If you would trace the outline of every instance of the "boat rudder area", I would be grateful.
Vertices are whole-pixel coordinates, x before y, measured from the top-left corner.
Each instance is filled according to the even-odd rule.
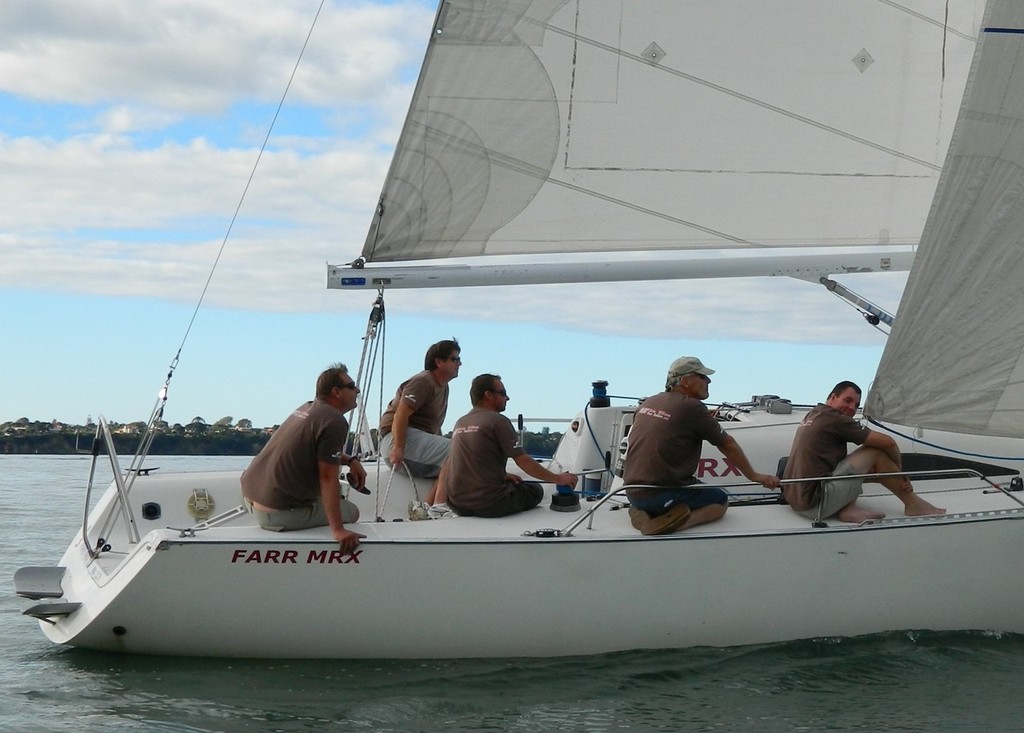
[[[64,594],[62,583],[67,568],[60,566],[50,566],[46,567],[30,566],[17,569],[14,576],[16,594],[24,598],[42,602],[33,604],[23,610],[22,614],[48,621],[55,617],[68,615],[80,607],[81,603],[56,600],[62,598]]]

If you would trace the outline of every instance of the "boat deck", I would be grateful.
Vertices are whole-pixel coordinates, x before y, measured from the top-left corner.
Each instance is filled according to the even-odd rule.
[[[366,536],[365,542],[469,542],[550,539],[601,540],[620,539],[657,540],[667,537],[644,537],[630,525],[624,495],[618,494],[601,501],[581,499],[579,511],[552,511],[549,498],[532,510],[504,518],[452,517],[414,521],[408,518],[408,494],[395,486],[383,508],[377,507],[378,496],[351,495],[359,506],[363,517],[354,525],[348,525]],[[1024,493],[1003,493],[980,481],[960,479],[922,482],[917,490],[933,504],[948,509],[945,517],[904,517],[902,504],[878,484],[866,484],[861,506],[886,513],[886,518],[861,525],[844,524],[833,518],[823,527],[814,527],[812,521],[771,500],[778,492],[757,491],[765,503],[733,504],[723,519],[669,536],[677,538],[847,530],[865,526],[882,527],[928,522],[960,522],[1009,513],[1024,513]],[[240,496],[232,490],[236,478],[226,475],[181,474],[162,478],[159,482],[161,516],[153,520],[138,519],[140,534],[153,529],[169,529],[183,539],[195,537],[206,541],[255,542],[321,542],[331,537],[327,527],[282,533],[261,530],[240,507]],[[197,521],[184,513],[167,510],[186,505],[186,496],[200,483],[216,501],[217,513],[207,521]],[[131,496],[136,507],[156,499],[147,495],[147,482],[139,480]],[[752,492],[760,487],[742,487],[738,492]],[[119,549],[114,541],[111,555],[116,558]]]

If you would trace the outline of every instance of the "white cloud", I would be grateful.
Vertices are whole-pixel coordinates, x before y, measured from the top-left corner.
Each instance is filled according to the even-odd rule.
[[[877,345],[885,338],[822,286],[783,278],[737,278],[733,279],[629,283],[540,285],[511,288],[491,287],[457,290],[403,291],[389,294],[391,312],[430,310],[451,317],[513,323],[544,323],[582,332],[657,339],[684,337],[705,340],[735,339],[739,340]],[[845,284],[893,311],[906,280],[903,274],[844,277]]]
[[[0,89],[26,104],[78,105],[82,116],[68,121],[64,133],[35,137],[0,136],[0,258],[0,286],[92,294],[157,297],[192,305],[206,279],[253,165],[271,113],[284,88],[319,1],[241,0],[107,0],[85,4],[68,0],[4,0],[0,14]],[[359,136],[306,136],[294,129],[274,138],[261,163],[209,291],[207,303],[228,308],[290,312],[365,311],[373,295],[348,296],[325,290],[326,262],[343,263],[358,256],[411,89],[402,76],[419,61],[432,13],[426,2],[391,4],[335,2],[320,17],[287,104],[305,105],[327,130],[360,130]],[[660,338],[676,332],[704,338],[864,341],[859,328],[837,334],[851,320],[847,310],[817,287],[779,279],[601,285],[558,285],[390,295],[396,311],[507,322],[544,323],[587,332]],[[229,113],[235,104],[265,109],[268,119],[230,119],[239,136],[228,145],[203,131],[202,124]],[[172,126],[180,128],[165,140],[150,136]]]
[[[221,109],[240,97],[276,102],[284,88],[320,3],[316,0],[222,0],[212,3],[201,0],[108,0],[84,3],[67,0],[4,0],[0,14],[0,89],[29,99],[86,104],[119,101],[181,111],[204,112]],[[387,89],[401,68],[417,58],[413,49],[422,48],[430,16],[424,2],[409,2],[383,6],[369,2],[328,4],[319,19],[291,93],[297,101],[331,105],[342,98],[363,103],[388,99]]]
[[[97,117],[96,124],[101,132],[114,136],[126,133],[149,130],[159,130],[177,122],[182,119],[180,115],[166,112],[156,109],[127,105],[116,105],[105,110]]]

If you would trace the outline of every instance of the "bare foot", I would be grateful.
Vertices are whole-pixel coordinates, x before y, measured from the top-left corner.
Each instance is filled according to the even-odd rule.
[[[870,510],[854,505],[849,505],[840,510],[837,516],[841,522],[860,524],[865,521],[881,519],[885,517],[884,513]]]
[[[936,507],[920,497],[916,494],[909,498],[905,506],[905,516],[912,516],[942,515],[946,513],[946,509],[942,508]]]

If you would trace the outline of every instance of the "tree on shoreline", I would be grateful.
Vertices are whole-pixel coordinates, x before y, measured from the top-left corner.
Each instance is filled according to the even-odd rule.
[[[157,431],[149,452],[153,455],[255,455],[269,439],[276,426],[253,428],[251,420],[243,418],[232,426],[230,417],[223,418],[210,426],[200,416],[186,426],[176,423],[172,425],[162,421],[157,424]],[[72,455],[89,451],[96,432],[95,424],[80,426],[67,425],[55,420],[46,422],[21,418],[12,422],[0,423],[0,454],[63,454]],[[109,423],[115,449],[121,456],[134,453],[145,430],[146,424],[140,421],[131,423]],[[525,432],[523,439],[524,449],[532,455],[540,457],[551,456],[561,438],[561,433],[552,433],[546,428],[538,433]]]

